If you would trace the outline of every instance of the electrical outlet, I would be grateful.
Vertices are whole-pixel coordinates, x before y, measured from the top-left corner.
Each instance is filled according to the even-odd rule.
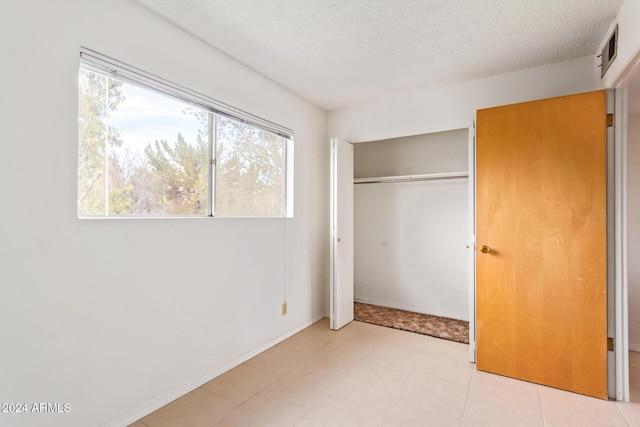
[[[287,303],[286,301],[282,303],[282,314],[283,316],[287,314]]]

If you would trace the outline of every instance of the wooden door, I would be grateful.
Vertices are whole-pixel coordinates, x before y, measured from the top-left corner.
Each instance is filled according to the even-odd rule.
[[[354,191],[353,187],[354,169],[354,151],[352,143],[334,137],[331,141],[331,206],[330,281],[330,325],[331,329],[337,330],[354,320]]]
[[[477,369],[605,399],[607,395],[606,208],[606,91],[594,92],[481,110],[477,111],[476,158],[476,281]],[[481,252],[484,245],[488,253]]]

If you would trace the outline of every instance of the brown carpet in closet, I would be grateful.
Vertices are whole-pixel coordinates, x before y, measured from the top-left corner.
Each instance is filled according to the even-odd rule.
[[[354,305],[354,316],[355,320],[378,325],[422,334],[457,342],[469,344],[469,323],[465,321],[395,309],[356,302]]]

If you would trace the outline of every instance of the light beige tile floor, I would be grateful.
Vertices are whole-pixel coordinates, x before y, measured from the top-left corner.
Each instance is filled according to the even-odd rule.
[[[283,342],[133,424],[132,427],[291,426],[435,426],[439,427],[504,426],[640,426],[640,403],[620,403],[600,400],[477,371],[468,361],[468,346],[438,339],[358,322],[353,322],[337,332],[329,330],[328,320],[324,319]],[[632,375],[631,382],[640,398],[640,353],[631,356]]]

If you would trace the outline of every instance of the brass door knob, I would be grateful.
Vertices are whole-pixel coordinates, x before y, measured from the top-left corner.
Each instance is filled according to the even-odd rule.
[[[491,249],[488,246],[484,245],[482,246],[481,247],[480,251],[485,254],[490,253]]]

